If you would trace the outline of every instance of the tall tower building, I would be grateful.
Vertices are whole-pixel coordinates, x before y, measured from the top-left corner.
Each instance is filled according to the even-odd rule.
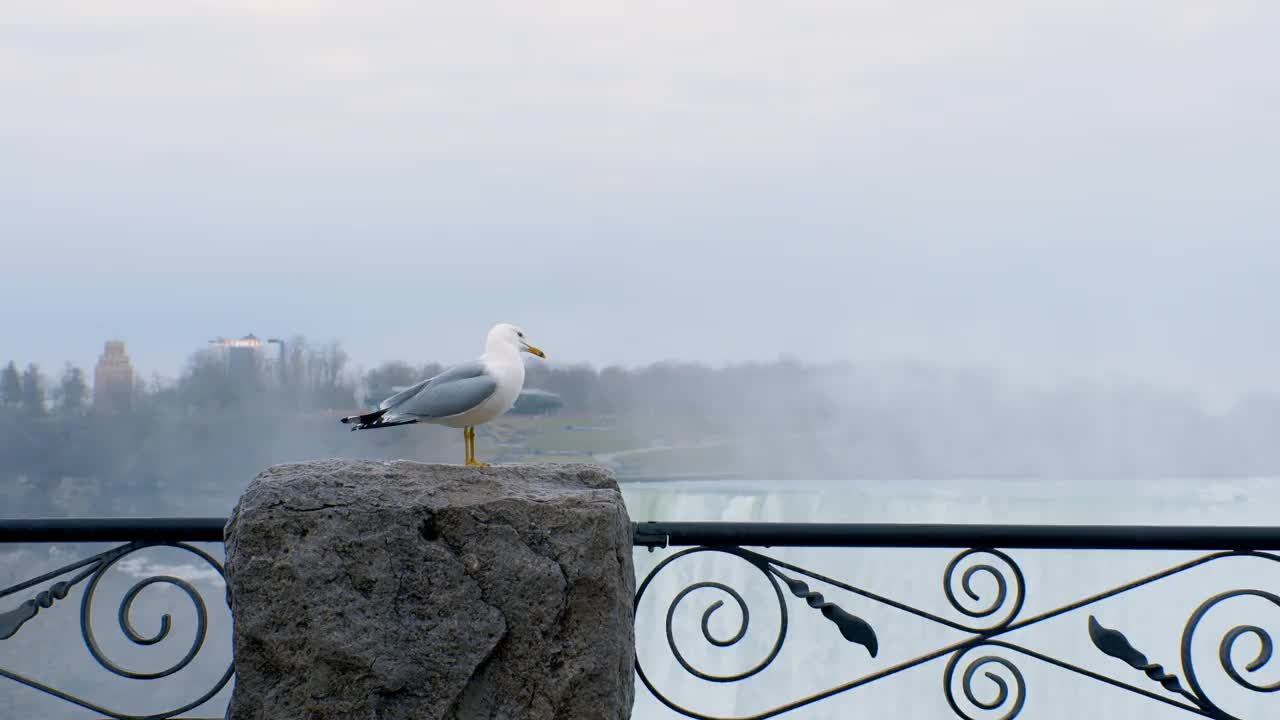
[[[94,375],[94,406],[96,410],[112,412],[126,410],[131,407],[133,396],[134,372],[123,341],[110,340],[105,343],[104,350],[96,365]]]
[[[260,367],[261,360],[259,352],[264,342],[251,333],[239,339],[216,338],[209,343],[226,348],[226,356],[228,375],[234,386],[244,388],[253,388],[261,382]]]

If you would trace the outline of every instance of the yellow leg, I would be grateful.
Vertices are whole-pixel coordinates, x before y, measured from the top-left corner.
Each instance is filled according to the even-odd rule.
[[[479,461],[476,456],[476,433],[474,425],[471,430],[472,440],[472,454],[473,464],[477,466],[484,467],[490,466],[489,463]]]
[[[464,463],[467,465],[471,465],[473,461],[473,455],[471,442],[470,427],[464,427],[463,430],[464,435],[465,457]]]
[[[490,465],[487,463],[480,462],[476,459],[475,450],[475,430],[473,426],[468,426],[464,431],[466,434],[468,449],[468,455],[466,464],[470,466],[480,466],[482,467]]]

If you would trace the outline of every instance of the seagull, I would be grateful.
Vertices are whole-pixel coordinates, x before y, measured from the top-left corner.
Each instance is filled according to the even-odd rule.
[[[466,466],[488,466],[475,458],[475,427],[502,415],[513,406],[523,387],[526,370],[519,353],[526,352],[545,359],[544,352],[528,342],[523,331],[513,324],[501,323],[494,326],[487,335],[484,353],[476,360],[454,366],[435,376],[424,380],[383,400],[374,412],[341,418],[343,424],[354,424],[353,430],[376,429],[416,423],[428,423],[463,429],[466,448]]]

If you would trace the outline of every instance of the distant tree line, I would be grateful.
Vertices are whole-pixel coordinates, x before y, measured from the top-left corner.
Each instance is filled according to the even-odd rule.
[[[50,410],[66,414],[75,414],[83,412],[87,406],[89,389],[83,370],[67,365],[57,385],[53,387],[50,399],[48,389],[48,382],[36,364],[30,364],[20,372],[15,362],[11,361],[0,372],[0,407],[19,410],[39,416]]]
[[[68,364],[54,383],[35,364],[6,363],[0,371],[0,513],[47,515],[177,511],[205,512],[233,497],[254,472],[270,464],[328,454],[379,454],[378,443],[361,443],[354,453],[334,440],[337,424],[332,417],[353,407],[357,378],[348,366],[348,357],[338,343],[312,345],[303,338],[294,338],[285,357],[266,359],[267,352],[253,354],[254,362],[233,369],[225,353],[211,348],[193,354],[176,380],[135,378],[130,402],[121,406],[94,407],[85,371]],[[421,454],[422,450],[406,446],[406,455]]]

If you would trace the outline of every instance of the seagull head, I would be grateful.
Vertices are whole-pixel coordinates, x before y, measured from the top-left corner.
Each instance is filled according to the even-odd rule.
[[[521,328],[508,323],[499,323],[490,330],[487,340],[487,347],[497,346],[514,349],[518,352],[527,352],[541,358],[546,357],[543,351],[529,342]]]

